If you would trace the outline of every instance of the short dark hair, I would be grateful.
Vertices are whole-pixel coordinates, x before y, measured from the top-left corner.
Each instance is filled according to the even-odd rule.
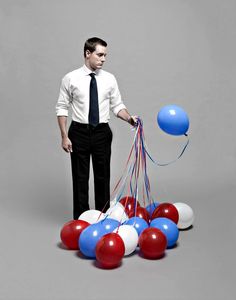
[[[97,45],[101,45],[105,47],[107,47],[107,43],[103,40],[97,37],[94,37],[87,39],[84,45],[84,57],[86,57],[86,52],[88,49],[91,53],[95,51]]]

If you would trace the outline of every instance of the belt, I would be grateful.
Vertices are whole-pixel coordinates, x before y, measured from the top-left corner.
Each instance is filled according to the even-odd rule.
[[[79,128],[83,128],[92,129],[106,127],[108,126],[108,123],[100,123],[96,126],[94,128],[94,126],[90,124],[82,123],[74,121],[72,121],[72,124]]]

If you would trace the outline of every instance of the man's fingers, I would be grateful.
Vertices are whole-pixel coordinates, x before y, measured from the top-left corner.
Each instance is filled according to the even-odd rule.
[[[72,152],[72,145],[71,141],[67,138],[63,138],[62,141],[62,146],[63,150],[67,152],[68,153]]]
[[[131,125],[133,126],[137,126],[138,118],[137,116],[131,116]]]
[[[69,152],[68,148],[64,147],[63,146],[63,150],[66,152]]]
[[[72,145],[67,145],[69,146],[64,146],[62,147],[64,151],[68,152],[66,153],[73,152],[72,147]]]

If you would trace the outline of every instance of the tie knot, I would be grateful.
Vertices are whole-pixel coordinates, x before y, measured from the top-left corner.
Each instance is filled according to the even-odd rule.
[[[95,78],[95,73],[90,73],[89,76],[90,74],[91,78]]]

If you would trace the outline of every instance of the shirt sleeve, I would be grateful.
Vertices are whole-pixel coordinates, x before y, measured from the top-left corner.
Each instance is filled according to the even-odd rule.
[[[110,97],[110,106],[113,113],[117,116],[118,112],[123,109],[126,109],[126,107],[123,102],[121,98],[121,96],[116,79],[113,75],[113,83],[111,92]]]
[[[70,80],[67,75],[65,75],[62,80],[61,83],[59,95],[58,100],[56,106],[56,115],[59,116],[68,116],[68,113],[69,107],[72,101],[72,99],[69,88]]]

